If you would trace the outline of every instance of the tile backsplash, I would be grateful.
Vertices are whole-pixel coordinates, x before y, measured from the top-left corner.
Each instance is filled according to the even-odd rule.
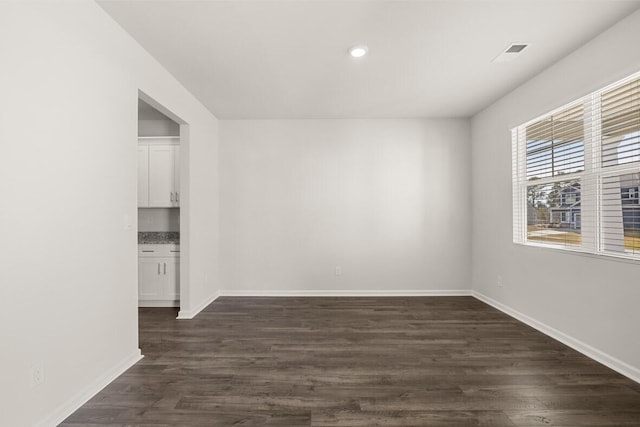
[[[179,232],[138,232],[138,244],[179,244],[180,242],[179,236]]]

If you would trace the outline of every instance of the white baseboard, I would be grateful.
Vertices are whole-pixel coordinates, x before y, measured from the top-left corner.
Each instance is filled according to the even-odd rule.
[[[53,427],[58,425],[88,401],[105,387],[137,362],[143,358],[139,348],[130,355],[111,368],[82,390],[64,403],[42,420],[35,425],[39,427]]]
[[[570,336],[556,329],[507,306],[487,296],[476,291],[472,291],[473,296],[479,300],[488,304],[510,316],[557,340],[590,358],[604,365],[629,378],[636,382],[640,383],[640,369],[626,363],[577,339]]]
[[[273,297],[397,297],[420,296],[472,296],[471,290],[421,290],[369,291],[347,290],[301,290],[279,291],[268,290],[252,291],[236,291],[230,290],[221,292],[221,296]]]
[[[138,303],[138,307],[180,307],[180,302],[178,299],[177,301],[171,300],[139,300]]]
[[[219,297],[221,295],[218,293],[216,293],[211,296],[203,301],[197,306],[191,310],[185,310],[181,309],[178,313],[177,319],[182,319],[180,320],[188,319],[192,319],[199,313]]]

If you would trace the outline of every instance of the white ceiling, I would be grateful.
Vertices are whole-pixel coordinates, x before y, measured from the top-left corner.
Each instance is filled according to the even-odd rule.
[[[640,0],[627,0],[377,1],[263,1],[184,1],[158,0],[144,1],[100,0],[99,4],[208,108],[221,119],[317,118],[469,117],[640,7]],[[532,43],[516,61],[505,63],[491,63],[511,42]],[[347,55],[347,48],[358,43],[369,45],[369,55],[357,61]]]

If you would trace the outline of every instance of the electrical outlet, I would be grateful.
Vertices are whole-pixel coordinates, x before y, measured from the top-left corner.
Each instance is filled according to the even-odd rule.
[[[502,288],[503,286],[503,277],[500,275],[497,276],[497,281],[496,283],[498,287]]]
[[[341,266],[336,266],[335,269],[335,275],[337,276],[341,276],[342,274],[342,270]]]
[[[35,387],[40,385],[44,383],[45,377],[44,366],[44,362],[39,362],[31,367],[30,374],[30,379],[29,377],[31,387]]]

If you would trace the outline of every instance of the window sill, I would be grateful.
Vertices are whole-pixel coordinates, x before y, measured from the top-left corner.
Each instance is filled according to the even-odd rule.
[[[640,257],[632,257],[607,253],[594,253],[581,250],[577,245],[575,248],[569,247],[561,247],[554,245],[535,243],[528,242],[526,243],[521,243],[513,242],[514,245],[528,247],[537,249],[548,250],[559,253],[569,254],[587,257],[594,259],[599,259],[607,261],[613,261],[633,264],[638,266],[640,263]]]

